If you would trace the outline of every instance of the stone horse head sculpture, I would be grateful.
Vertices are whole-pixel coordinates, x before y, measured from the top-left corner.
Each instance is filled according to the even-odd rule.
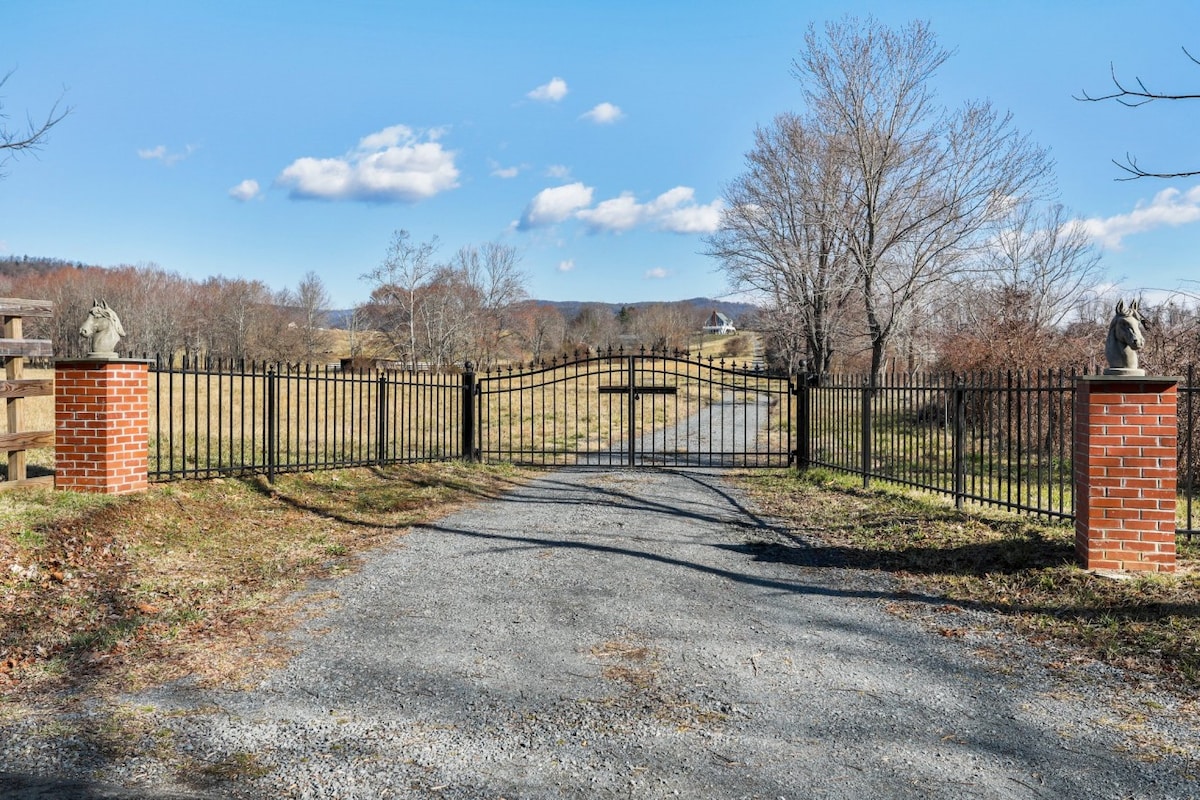
[[[95,300],[85,321],[79,331],[80,336],[90,340],[89,358],[116,358],[117,354],[115,349],[120,337],[127,335],[118,316],[104,300]]]
[[[1109,365],[1103,374],[1141,376],[1146,372],[1138,367],[1138,351],[1143,346],[1145,341],[1141,327],[1143,320],[1136,300],[1127,305],[1123,300],[1118,302],[1113,319],[1109,325],[1105,349],[1106,358]]]

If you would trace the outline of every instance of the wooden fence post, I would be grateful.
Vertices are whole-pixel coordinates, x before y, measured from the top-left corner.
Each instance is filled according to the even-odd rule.
[[[7,451],[7,479],[0,487],[7,488],[38,483],[53,483],[53,476],[30,479],[27,473],[26,450],[33,447],[54,447],[54,431],[29,432],[24,429],[24,399],[37,396],[49,396],[53,394],[53,381],[24,378],[24,358],[29,357],[52,357],[52,346],[50,340],[28,340],[23,337],[23,317],[50,317],[53,313],[52,302],[11,298],[0,298],[0,316],[3,320],[3,337],[0,341],[0,359],[4,361],[5,373],[4,380],[0,382],[0,394],[6,401],[7,434],[0,435],[0,450]]]

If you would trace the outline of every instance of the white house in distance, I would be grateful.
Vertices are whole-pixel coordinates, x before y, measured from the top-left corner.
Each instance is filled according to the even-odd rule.
[[[708,318],[702,329],[705,333],[730,334],[736,333],[736,329],[731,319],[722,312],[714,310]]]

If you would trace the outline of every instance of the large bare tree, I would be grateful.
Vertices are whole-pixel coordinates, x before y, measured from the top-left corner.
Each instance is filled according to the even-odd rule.
[[[520,268],[520,255],[516,248],[496,242],[489,242],[479,246],[465,246],[456,253],[451,265],[459,274],[458,279],[464,290],[465,319],[470,326],[470,343],[468,352],[461,354],[478,366],[487,366],[495,362],[502,343],[513,333],[508,317],[511,310],[527,297],[525,286],[526,277]]]
[[[433,259],[438,246],[437,237],[423,243],[415,243],[407,230],[400,229],[394,232],[383,260],[376,268],[361,277],[375,285],[365,310],[375,327],[390,340],[403,362],[415,367],[418,359],[417,306],[418,294],[438,268]]]
[[[871,347],[871,374],[876,381],[883,370],[889,344],[900,325],[910,322],[910,311],[930,292],[969,265],[968,255],[986,238],[1012,200],[1040,192],[1051,168],[1045,152],[1012,126],[1011,116],[998,113],[986,102],[972,101],[951,112],[937,102],[930,81],[949,56],[924,22],[893,30],[873,19],[847,18],[826,25],[822,34],[810,26],[805,47],[792,66],[810,110],[812,130],[841,151],[837,163],[846,169],[848,199],[839,224],[842,242],[856,270]]]
[[[848,253],[842,228],[846,223],[851,200],[848,189],[849,170],[842,160],[846,152],[836,141],[814,132],[796,114],[781,114],[771,126],[757,130],[754,148],[746,155],[747,171],[730,183],[725,192],[726,208],[719,231],[709,238],[707,253],[719,259],[733,287],[763,299],[774,312],[764,319],[775,333],[801,336],[806,345],[807,369],[818,377],[829,370],[842,327],[844,314],[858,287],[857,274]]]
[[[375,284],[369,303],[364,308],[376,328],[388,337],[402,361],[412,367],[425,363],[437,368],[468,361],[483,366],[495,361],[500,344],[510,333],[505,314],[525,297],[524,277],[519,268],[520,257],[515,249],[499,243],[462,247],[448,263],[434,262],[437,240],[415,245],[407,231],[396,231],[381,265],[363,277]]]

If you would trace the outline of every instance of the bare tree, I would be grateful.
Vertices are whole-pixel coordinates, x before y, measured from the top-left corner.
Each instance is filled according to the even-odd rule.
[[[842,151],[838,164],[846,165],[849,199],[838,225],[843,243],[856,269],[871,345],[871,374],[876,381],[882,371],[889,342],[915,303],[966,266],[966,259],[1012,199],[1038,192],[1050,169],[1044,150],[1032,146],[1027,137],[1014,129],[1009,115],[1000,115],[985,102],[970,102],[952,113],[936,103],[929,81],[948,57],[924,22],[893,31],[873,19],[848,19],[826,25],[823,39],[810,27],[805,49],[793,64],[813,116],[812,128]]]
[[[616,317],[609,308],[599,304],[585,304],[579,311],[575,318],[569,322],[568,336],[574,347],[586,350],[602,351],[616,347],[619,343],[620,326]]]
[[[277,304],[289,310],[293,318],[291,323],[298,332],[298,351],[296,355],[299,359],[310,362],[318,361],[325,356],[329,348],[330,337],[326,329],[330,302],[328,291],[318,275],[310,270],[303,278],[295,290],[285,289],[278,295]]]
[[[27,115],[25,126],[20,128],[10,128],[3,122],[9,118],[3,111],[3,104],[0,102],[0,166],[20,154],[38,150],[48,139],[50,131],[73,110],[69,107],[61,107],[61,99],[53,104],[43,120],[39,122]],[[11,70],[0,79],[0,88],[4,87],[15,71]]]
[[[708,254],[719,259],[734,288],[761,296],[775,309],[779,324],[770,326],[777,333],[799,336],[806,346],[806,354],[796,354],[794,347],[780,345],[789,362],[804,359],[811,371],[819,375],[829,370],[841,330],[843,315],[857,290],[857,274],[847,250],[842,229],[850,206],[847,165],[841,162],[845,151],[834,139],[816,134],[795,114],[779,115],[770,128],[757,130],[754,149],[746,155],[747,171],[731,183],[725,191],[726,207],[720,230],[708,239]]]
[[[191,341],[188,349],[195,353],[217,358],[239,359],[276,358],[283,357],[275,337],[263,333],[264,329],[278,329],[268,319],[266,311],[275,308],[274,297],[262,281],[216,276],[205,280],[197,289],[193,311]]]
[[[981,264],[990,283],[1004,293],[1027,297],[1027,307],[1023,315],[1028,325],[1039,330],[1059,329],[1077,306],[1080,297],[1093,292],[1103,275],[1100,265],[1100,255],[1081,221],[1072,217],[1060,203],[1040,207],[1028,201],[1014,203],[999,233],[987,243],[981,257]]]
[[[1122,81],[1118,77],[1114,66],[1110,64],[1110,74],[1115,90],[1105,94],[1094,95],[1084,91],[1075,98],[1080,101],[1093,102],[1114,101],[1131,108],[1141,106],[1157,100],[1171,101],[1200,99],[1200,93],[1185,93],[1163,92],[1149,89],[1141,78],[1135,76],[1132,84]],[[1180,172],[1153,172],[1142,169],[1133,155],[1126,153],[1125,162],[1113,161],[1116,166],[1128,173],[1128,177],[1117,180],[1133,180],[1144,177],[1159,178],[1169,178],[1192,177],[1200,174],[1200,169]],[[1186,57],[1200,67],[1200,61],[1189,52],[1186,48],[1182,48]]]
[[[415,367],[417,360],[418,343],[416,310],[418,293],[438,268],[432,260],[438,245],[436,237],[425,243],[413,243],[407,230],[396,230],[393,235],[384,259],[379,266],[362,277],[375,285],[366,308],[376,327],[392,342],[403,361]]]
[[[525,351],[535,363],[548,355],[558,355],[566,336],[566,322],[561,312],[551,304],[530,302],[520,303],[510,316],[512,328]]]
[[[689,303],[682,301],[671,303],[654,303],[638,308],[631,321],[632,332],[640,346],[659,351],[680,350],[687,350],[690,337],[699,330],[696,309]]]
[[[479,366],[486,366],[494,362],[502,342],[513,332],[507,318],[508,312],[526,297],[525,276],[520,269],[520,256],[516,248],[495,242],[489,242],[479,246],[468,246],[460,248],[452,262],[452,267],[460,273],[459,278],[464,290],[464,319],[472,327],[470,349],[461,355]]]

